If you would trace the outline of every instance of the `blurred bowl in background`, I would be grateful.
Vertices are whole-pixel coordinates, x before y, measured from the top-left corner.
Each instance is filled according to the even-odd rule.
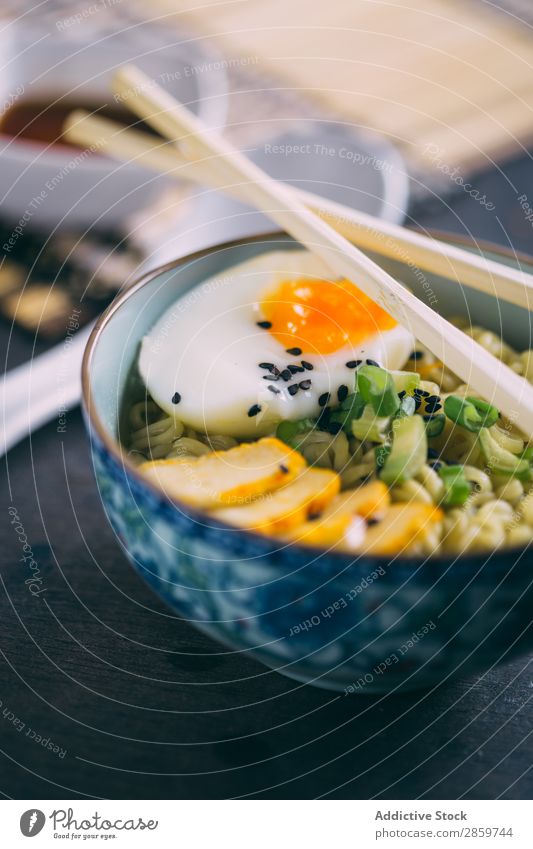
[[[276,179],[393,223],[401,223],[405,218],[409,196],[409,176],[402,155],[388,140],[362,129],[329,121],[294,119],[295,126],[278,135],[270,135],[260,144],[239,146],[243,152],[264,171]],[[207,245],[241,238],[254,234],[272,232],[272,222],[266,215],[217,191],[201,189],[187,219],[186,238],[187,253],[201,250]],[[169,262],[183,254],[183,232],[171,231],[154,245],[150,258],[143,271]]]
[[[0,85],[0,181],[4,188],[2,199],[2,218],[48,231],[64,224],[70,229],[85,227],[117,230],[127,218],[154,202],[169,183],[165,177],[131,164],[122,164],[95,152],[89,153],[69,145],[53,144],[7,134],[1,130],[18,110],[18,124],[23,116],[22,108],[55,105],[47,114],[57,119],[59,111],[80,106],[107,107],[113,113],[122,105],[112,96],[110,84],[114,71],[125,62],[133,62],[213,127],[223,127],[226,118],[228,87],[224,61],[199,41],[176,36],[176,44],[132,43],[119,31],[95,40],[77,29],[74,38],[69,33],[39,34],[35,29],[10,24],[0,44],[6,68]]]

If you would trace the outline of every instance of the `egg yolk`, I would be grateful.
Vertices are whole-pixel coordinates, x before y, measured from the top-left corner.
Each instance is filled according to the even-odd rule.
[[[336,281],[301,278],[282,282],[274,291],[270,292],[261,304],[261,310],[266,320],[271,323],[270,333],[285,347],[296,341],[303,352],[327,354],[337,351],[347,344],[358,344],[380,331],[394,328],[398,322],[347,279]]]

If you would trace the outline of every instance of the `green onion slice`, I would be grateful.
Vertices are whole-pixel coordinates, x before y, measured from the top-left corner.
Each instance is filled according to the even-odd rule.
[[[365,407],[365,408],[360,418],[351,420],[351,431],[353,435],[360,440],[379,443],[383,443],[388,440],[391,423],[391,416],[377,416],[370,404]]]
[[[385,483],[392,485],[404,482],[410,479],[420,472],[427,460],[427,437],[424,422],[420,416],[416,415],[396,419],[393,424],[392,448],[384,463],[380,476]]]
[[[446,506],[461,506],[466,502],[471,492],[471,485],[465,477],[463,465],[442,465],[439,469],[438,473],[444,484],[445,488],[442,503]]]
[[[356,388],[366,404],[370,404],[376,414],[383,417],[394,415],[398,410],[400,403],[393,378],[389,372],[377,366],[365,365],[357,370],[356,381]]]
[[[499,411],[495,407],[480,399],[471,396],[464,398],[450,394],[444,401],[444,412],[448,418],[471,432],[478,432],[483,428],[488,428],[494,425],[499,417]]]
[[[444,428],[446,417],[444,414],[436,413],[424,419],[426,426],[426,431],[428,438],[433,438],[439,436],[442,432]]]
[[[341,403],[340,408],[336,409],[330,416],[329,421],[340,423],[345,431],[352,434],[352,421],[359,419],[362,415],[365,407],[365,403],[360,394],[356,392],[351,394]]]
[[[299,419],[294,421],[288,420],[284,420],[279,423],[276,430],[276,437],[291,447],[297,447],[298,442],[297,437],[303,433],[311,430],[316,427],[316,421],[310,418]]]

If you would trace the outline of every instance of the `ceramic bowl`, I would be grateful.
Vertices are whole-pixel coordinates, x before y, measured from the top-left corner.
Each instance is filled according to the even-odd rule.
[[[223,127],[227,109],[227,77],[224,63],[198,40],[177,36],[174,44],[136,42],[123,30],[97,38],[85,35],[85,26],[77,27],[73,16],[56,23],[64,25],[45,36],[29,27],[14,26],[0,36],[0,47],[10,60],[0,86],[0,114],[21,101],[70,103],[73,108],[87,104],[106,104],[114,109],[122,104],[111,93],[111,77],[122,64],[133,62],[203,119],[209,126]],[[131,163],[124,164],[102,155],[89,155],[70,146],[50,146],[27,139],[2,135],[0,130],[0,173],[4,187],[2,203],[3,217],[24,228],[28,226],[49,231],[58,226],[117,229],[156,200],[168,185],[168,179]]]
[[[427,687],[455,676],[475,673],[533,647],[531,559],[526,550],[494,552],[486,556],[389,559],[329,552],[281,543],[245,530],[232,528],[184,505],[171,501],[142,477],[121,453],[117,440],[122,400],[141,337],[179,295],[213,274],[267,250],[297,248],[290,238],[276,234],[225,244],[191,255],[144,277],[115,300],[96,326],[86,350],[83,369],[84,407],[99,489],[110,523],[133,566],[179,616],[216,639],[297,680],[343,692],[367,694]],[[473,320],[502,333],[519,349],[531,347],[529,315],[525,311],[440,278],[381,259],[386,267],[424,299],[430,287],[442,314],[470,314]]]

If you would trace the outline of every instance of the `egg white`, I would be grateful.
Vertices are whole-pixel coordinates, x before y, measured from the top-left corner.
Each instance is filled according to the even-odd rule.
[[[355,359],[371,359],[390,369],[401,369],[414,347],[414,336],[402,326],[378,332],[361,343],[350,345],[326,355],[306,351],[300,356],[291,356],[269,331],[256,325],[263,318],[259,307],[267,293],[285,280],[309,277],[331,280],[331,272],[325,263],[305,250],[269,252],[235,266],[203,282],[182,296],[165,312],[142,342],[139,359],[139,371],[151,395],[160,407],[192,428],[212,434],[223,434],[241,438],[252,438],[271,432],[280,420],[316,416],[320,410],[318,399],[325,392],[331,393],[331,403],[336,402],[338,387],[344,386],[353,391],[356,372],[347,368],[346,362]],[[290,363],[298,366],[303,359],[313,364],[313,370],[296,374],[289,382],[265,380],[269,373],[258,366],[260,362],[274,363],[281,371]],[[293,397],[288,393],[288,386],[308,379],[312,381],[309,390],[299,389]],[[257,416],[247,414],[256,404],[261,408]],[[178,404],[171,402],[176,392],[181,396]],[[268,388],[269,384],[281,391],[275,395]]]

